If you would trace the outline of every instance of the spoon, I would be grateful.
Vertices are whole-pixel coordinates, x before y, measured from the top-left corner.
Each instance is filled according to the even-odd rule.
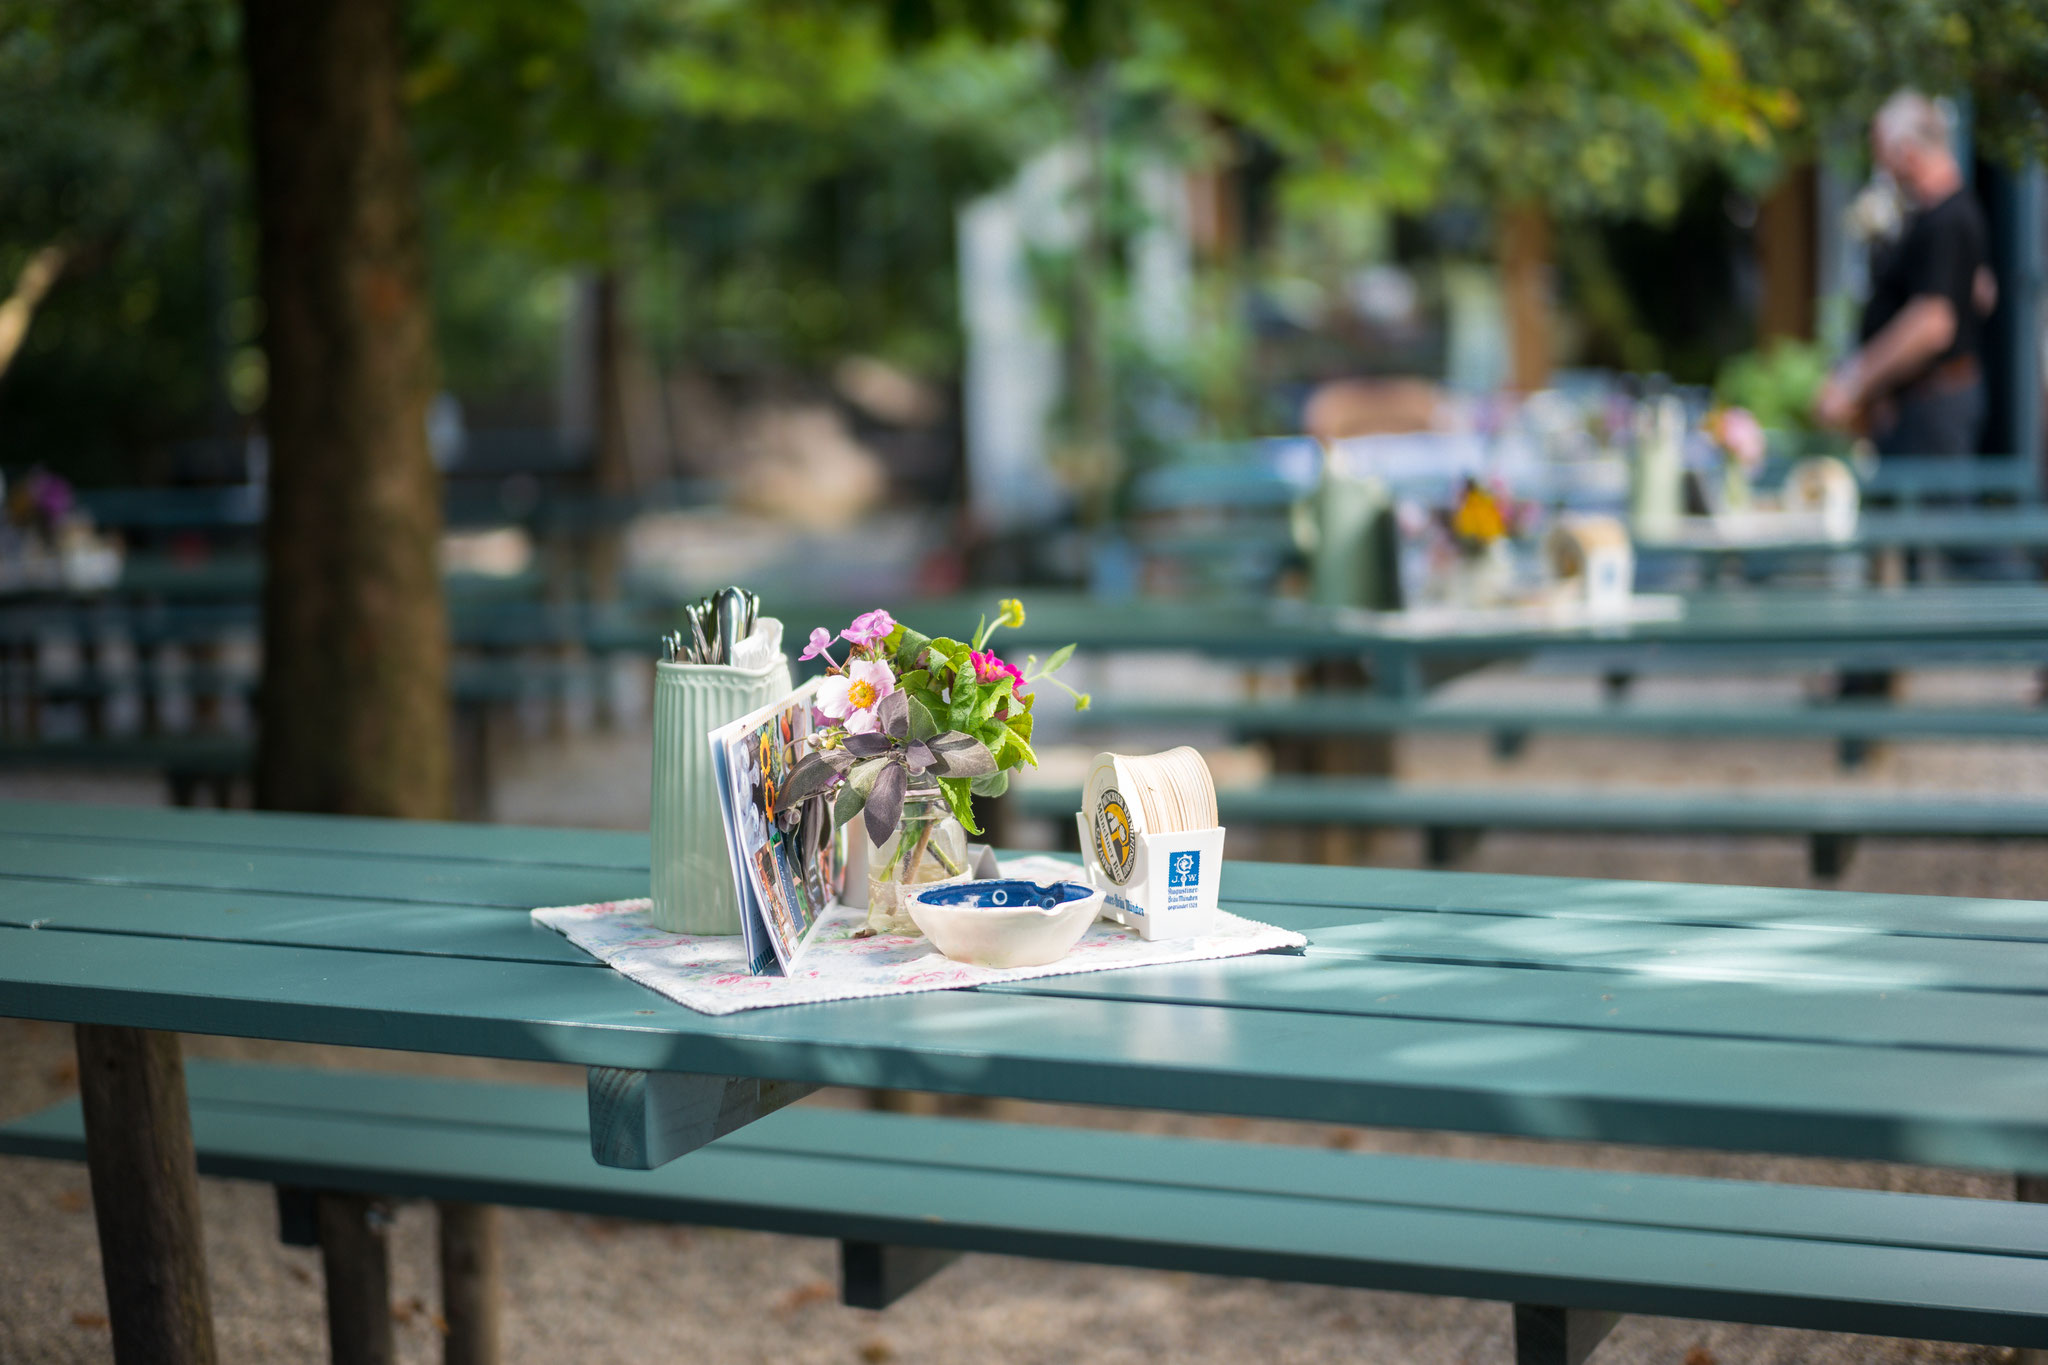
[[[746,612],[744,591],[736,587],[727,587],[715,593],[715,609],[719,656],[717,663],[730,664],[737,645],[747,632],[744,619]]]

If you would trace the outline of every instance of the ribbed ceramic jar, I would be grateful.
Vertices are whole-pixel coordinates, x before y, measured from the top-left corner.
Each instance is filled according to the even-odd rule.
[[[720,665],[656,664],[652,781],[652,920],[669,933],[737,934],[742,930],[708,738],[710,732],[788,694],[793,686],[787,659],[779,654],[759,671]]]

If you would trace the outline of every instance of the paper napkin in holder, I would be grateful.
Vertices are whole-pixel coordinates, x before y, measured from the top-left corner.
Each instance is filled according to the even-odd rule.
[[[1086,811],[1076,815],[1084,866],[1090,883],[1104,892],[1102,916],[1135,929],[1143,940],[1194,937],[1210,931],[1215,923],[1226,830],[1221,826],[1186,832],[1133,834],[1126,878],[1119,882],[1105,864],[1105,849],[1097,838]]]

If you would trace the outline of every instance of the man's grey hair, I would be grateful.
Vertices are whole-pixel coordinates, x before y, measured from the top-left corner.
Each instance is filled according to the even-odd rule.
[[[1948,101],[1932,98],[1916,90],[1902,89],[1890,96],[1879,109],[1874,119],[1874,127],[1878,140],[1887,147],[1914,145],[1931,150],[1949,150],[1953,122]]]

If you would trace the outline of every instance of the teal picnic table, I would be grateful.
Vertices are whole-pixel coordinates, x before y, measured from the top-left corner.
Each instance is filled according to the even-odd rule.
[[[1558,621],[1527,613],[1477,611],[1463,617],[1325,607],[1290,599],[1122,600],[1023,592],[1029,614],[1023,628],[1002,632],[999,647],[1010,656],[1077,642],[1081,652],[1185,652],[1248,662],[1364,661],[1381,692],[1408,696],[1424,689],[1424,664],[1547,656],[1582,659],[1603,667],[1719,666],[1803,662],[1843,668],[1878,667],[1917,662],[1985,660],[2031,663],[2048,661],[2048,587],[2022,585],[1913,586],[1859,593],[1787,589],[1696,593],[1678,597],[1669,616],[1613,621]],[[901,604],[896,615],[931,633],[969,634],[1000,593]],[[838,626],[871,602],[766,603],[801,639],[811,624]]]
[[[665,1076],[751,1086],[833,1084],[1592,1142],[1647,1143],[2048,1173],[2048,903],[1230,863],[1223,904],[1307,935],[1305,952],[704,1017],[634,984],[528,920],[528,907],[631,896],[647,889],[648,841],[636,834],[0,803],[0,1014],[78,1024],[86,1132],[119,1359],[199,1360],[207,1313],[197,1244],[192,1145],[175,1031],[576,1064],[589,1069],[592,1136]],[[2014,1219],[2008,1247],[1968,1246],[1958,1224],[1913,1230],[1895,1250],[1870,1228],[1830,1221],[1739,1243],[1715,1225],[1741,1191],[1726,1181],[1686,1193],[1699,1274],[1720,1288],[1648,1298],[1644,1246],[1674,1246],[1674,1229],[1642,1244],[1624,1226],[1657,1181],[1630,1177],[1605,1184],[1593,1213],[1523,1210],[1513,1224],[1543,1268],[1511,1283],[1564,1283],[1588,1248],[1604,1248],[1599,1307],[1706,1314],[1755,1311],[1742,1320],[1842,1326],[1844,1311],[1788,1306],[1800,1268],[1825,1264],[1867,1330],[2048,1345],[2048,1226],[2019,1204],[1865,1193],[1861,1199]],[[1312,1190],[1260,1202],[1283,1236],[1338,1238],[1373,1214],[1356,1202],[1319,1214]],[[1477,1260],[1502,1236],[1470,1210],[1430,1224]],[[1110,1172],[1066,1173],[1073,1203],[1079,1209],[1118,1193]],[[1425,1278],[1343,1280],[1445,1293],[1449,1263]],[[1305,1245],[1270,1247],[1251,1274],[1304,1264]],[[236,1099],[246,1123],[289,1101],[281,1090]],[[1142,1207],[1168,1220],[1173,1200],[1135,1171]],[[1116,1229],[1112,1254],[1142,1265],[1140,1226]],[[1466,1200],[1509,1169],[1477,1167],[1454,1186]],[[1376,1265],[1409,1252],[1380,1244],[1365,1258]]]
[[[1878,509],[1862,512],[1852,534],[1837,540],[1814,534],[1811,529],[1791,533],[1717,525],[1707,518],[1690,518],[1668,534],[1638,537],[1635,550],[1642,560],[1689,558],[1724,561],[1845,555],[1864,556],[1911,551],[2015,552],[2033,557],[2048,549],[2048,510],[2036,505],[1961,508]]]

